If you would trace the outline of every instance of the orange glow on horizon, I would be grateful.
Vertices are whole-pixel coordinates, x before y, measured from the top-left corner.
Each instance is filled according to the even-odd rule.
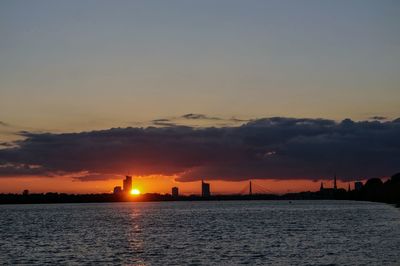
[[[136,196],[140,195],[141,193],[139,189],[134,188],[134,190],[133,188],[130,192],[131,195]]]
[[[122,182],[122,177],[114,179],[91,181],[84,182],[75,180],[69,177],[55,177],[51,178],[47,177],[4,177],[0,179],[0,193],[22,193],[23,189],[28,189],[32,193],[41,193],[52,192],[78,194],[97,193],[112,193],[115,186],[120,186]],[[134,188],[139,190],[140,195],[145,191],[148,193],[162,193],[160,194],[171,193],[171,187],[178,187],[181,195],[197,195],[201,194],[201,188],[200,181],[180,182],[176,181],[177,176],[167,176],[155,175],[153,176],[133,176]],[[308,179],[294,180],[264,179],[252,179],[253,187],[253,193],[258,193],[257,187],[263,187],[267,193],[281,194],[304,191],[315,191],[319,190],[321,181],[323,182],[325,187],[333,187],[333,182],[331,178],[323,180],[307,180]],[[246,193],[246,188],[249,184],[249,180],[239,181],[231,181],[213,180],[205,179],[206,182],[211,184],[211,192],[213,195],[220,194],[231,194]],[[338,179],[338,187],[347,189],[349,182],[344,182]],[[350,182],[351,188],[354,188],[354,183]]]

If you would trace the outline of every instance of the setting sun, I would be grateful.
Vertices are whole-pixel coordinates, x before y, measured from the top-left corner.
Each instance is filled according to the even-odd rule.
[[[138,189],[132,189],[130,192],[131,195],[140,195],[140,190]]]

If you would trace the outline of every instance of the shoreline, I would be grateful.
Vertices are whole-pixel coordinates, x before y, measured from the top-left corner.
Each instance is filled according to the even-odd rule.
[[[203,201],[291,201],[310,200],[308,201],[320,200],[359,201],[385,203],[392,205],[397,208],[400,208],[400,202],[393,202],[366,198],[356,197],[349,192],[327,196],[323,195],[319,192],[300,192],[281,195],[269,194],[241,195],[216,195],[207,197],[203,197],[196,195],[174,197],[169,194],[155,194],[150,193],[137,196],[108,194],[73,194],[57,193],[35,194],[26,195],[16,194],[0,194],[0,205],[4,205],[53,204],[89,203],[109,203],[132,202],[162,202]]]

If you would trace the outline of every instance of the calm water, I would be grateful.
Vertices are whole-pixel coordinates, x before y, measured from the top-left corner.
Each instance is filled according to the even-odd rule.
[[[15,205],[0,206],[0,261],[4,264],[107,264],[152,265],[239,265],[243,264],[256,265],[400,265],[400,210],[385,204],[361,202],[327,201],[293,201],[292,203],[280,201],[228,201],[220,202],[109,203],[93,204]]]

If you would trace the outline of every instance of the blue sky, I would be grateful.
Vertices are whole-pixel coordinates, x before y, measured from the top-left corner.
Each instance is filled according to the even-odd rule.
[[[344,118],[363,119],[376,115],[394,118],[399,117],[400,83],[400,3],[396,1],[0,1],[0,120],[17,126],[52,131],[77,131],[87,129],[129,125],[134,122],[192,113],[249,118],[277,116],[298,117],[321,117],[340,120]]]

